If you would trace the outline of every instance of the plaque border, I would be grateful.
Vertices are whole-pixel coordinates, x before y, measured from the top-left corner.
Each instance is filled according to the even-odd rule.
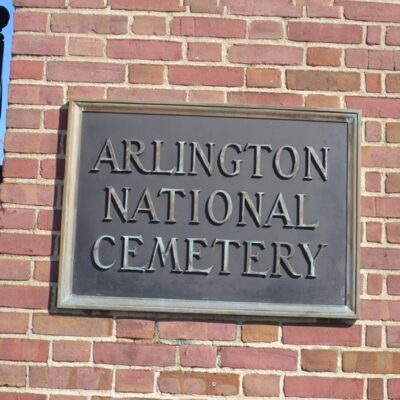
[[[345,319],[357,320],[359,309],[359,270],[360,226],[360,126],[361,114],[360,110],[317,109],[288,107],[217,105],[184,103],[179,104],[108,101],[82,101],[69,101],[65,172],[63,193],[57,307],[61,309],[84,309],[166,313],[245,316]],[[77,206],[78,171],[80,166],[82,114],[85,111],[107,113],[128,113],[209,116],[264,118],[346,122],[348,134],[347,175],[347,257],[345,289],[346,305],[277,304],[260,302],[189,300],[182,299],[142,298],[76,295],[72,293],[72,286]]]

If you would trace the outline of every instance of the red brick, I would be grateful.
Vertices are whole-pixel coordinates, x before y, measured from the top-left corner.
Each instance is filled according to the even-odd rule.
[[[183,102],[186,98],[186,94],[184,90],[160,89],[129,88],[109,88],[108,91],[108,99],[123,100],[129,100],[152,101],[166,101],[170,102],[175,101]]]
[[[313,66],[340,66],[341,62],[341,53],[342,53],[341,49],[321,47],[311,47],[307,49],[307,64]]]
[[[61,211],[59,210],[40,210],[38,217],[38,223],[37,225],[40,230],[44,230],[59,231],[61,227]]]
[[[228,13],[236,15],[247,15],[254,16],[258,15],[263,16],[294,17],[302,17],[302,7],[293,6],[289,0],[282,0],[278,2],[274,0],[265,0],[261,1],[253,0],[243,0],[239,1],[235,0],[221,0],[221,5],[227,5]]]
[[[303,101],[302,96],[298,94],[284,93],[270,93],[248,92],[232,92],[228,94],[228,103],[239,104],[249,104],[268,105],[291,106],[299,106],[303,105]]]
[[[166,21],[165,17],[149,16],[135,16],[133,24],[132,31],[137,34],[152,35],[165,35],[166,31]]]
[[[400,275],[389,275],[387,278],[387,291],[389,295],[400,295]]]
[[[2,400],[45,400],[47,399],[47,395],[35,394],[28,393],[14,392],[1,392],[2,396]]]
[[[287,397],[323,398],[321,397],[343,399],[351,399],[362,398],[363,394],[363,380],[354,378],[311,377],[305,376],[286,376],[284,382],[284,392]]]
[[[308,107],[315,107],[336,108],[340,108],[340,100],[338,96],[317,95],[311,94],[306,96],[305,102],[305,106]]]
[[[154,371],[132,370],[116,370],[116,392],[132,392],[149,393],[153,392],[154,380]]]
[[[4,160],[3,171],[3,177],[24,178],[36,178],[38,169],[38,160],[34,159],[26,158],[11,158],[9,157]]]
[[[10,104],[17,103],[17,104],[38,105],[61,105],[63,102],[63,89],[60,87],[37,85],[10,84],[9,89],[9,94],[8,98]]]
[[[366,43],[370,45],[378,45],[380,44],[381,32],[381,27],[379,26],[368,26],[367,29],[367,34]]]
[[[90,342],[78,341],[71,341],[62,340],[53,342],[53,360],[61,362],[88,362],[90,359],[90,349],[91,347]]]
[[[64,172],[65,160],[63,159],[42,159],[40,165],[40,173],[43,178],[48,179],[62,179],[64,176]]]
[[[301,364],[302,370],[312,372],[335,372],[337,369],[337,360],[338,356],[336,351],[330,350],[314,350],[302,349],[301,352]]]
[[[382,223],[369,222],[367,223],[366,224],[366,238],[368,242],[374,242],[378,243],[382,241]]]
[[[373,274],[369,274],[368,276],[367,287],[367,294],[372,295],[378,295],[382,293],[383,277],[382,275]]]
[[[83,396],[79,396],[63,395],[51,395],[50,398],[50,400],[86,400],[87,398]]]
[[[105,88],[103,87],[85,86],[69,86],[68,89],[68,99],[85,99],[83,100],[91,99],[96,100],[105,98]]]
[[[250,39],[279,39],[283,38],[283,26],[281,22],[275,21],[258,20],[250,21],[249,32],[248,34]]]
[[[368,400],[381,400],[384,396],[384,394],[383,379],[377,378],[372,378],[368,379],[368,385],[367,394]]]
[[[400,191],[400,173],[388,173],[386,178],[385,185],[385,189],[387,193],[399,193]]]
[[[396,168],[400,167],[400,149],[396,148],[375,147],[367,146],[362,148],[362,165],[368,167],[379,167]]]
[[[0,208],[0,228],[11,229],[33,229],[36,217],[35,210],[31,209],[11,208]],[[2,176],[7,176],[6,174]]]
[[[47,79],[51,81],[58,81],[63,82],[67,81],[72,82],[76,82],[117,83],[125,81],[125,69],[124,65],[108,63],[86,62],[62,61],[63,62],[52,61],[47,63]]]
[[[187,367],[215,368],[216,366],[217,348],[212,346],[204,345],[182,345],[180,348],[180,361],[182,366]]]
[[[387,383],[388,387],[388,393],[389,399],[396,400],[398,400],[400,397],[400,379],[388,379]]]
[[[209,340],[225,340],[230,341],[235,340],[237,327],[235,323],[223,322],[211,322],[189,321],[160,321],[158,325],[160,338],[166,339]]]
[[[399,46],[400,44],[400,27],[394,26],[388,26],[386,30],[386,44],[389,45]]]
[[[188,60],[193,61],[221,61],[221,44],[217,43],[190,42],[188,45]]]
[[[23,35],[15,35],[13,38],[13,54],[20,55],[31,55],[54,56],[60,56],[65,54],[65,38],[60,36],[34,35],[25,34]]]
[[[377,216],[386,217],[400,217],[400,198],[397,198],[393,197],[391,198],[377,198],[376,200],[376,204]]]
[[[288,22],[288,36],[289,40],[307,42],[319,42],[334,43],[357,44],[362,42],[362,27],[358,25],[340,24],[317,23],[301,22]]]
[[[50,292],[48,287],[20,286],[11,285],[7,286],[3,284],[0,288],[0,306],[6,307],[19,308],[38,309],[42,309],[47,308],[49,304]]]
[[[112,382],[112,369],[105,369],[89,367],[53,367],[31,366],[29,370],[29,381],[31,387],[41,388],[62,389],[73,389],[96,390],[110,390]]]
[[[362,198],[361,196],[361,215],[364,216],[376,216],[375,198],[373,197],[367,197],[363,196]]]
[[[382,331],[380,326],[367,326],[366,329],[366,339],[365,337],[366,346],[371,347],[381,347],[382,341]]]
[[[264,324],[253,322],[255,323],[247,323],[243,324],[242,329],[242,341],[247,342],[274,342],[278,340],[279,327],[277,325],[269,324]]]
[[[55,110],[48,110],[44,112],[44,127],[47,129],[54,129],[63,130],[67,128],[67,122],[68,110],[64,109],[57,109]]]
[[[141,11],[184,11],[184,7],[180,6],[180,0],[126,0],[109,0],[109,4],[112,9],[140,10]]]
[[[386,91],[389,93],[400,93],[400,74],[390,74],[386,75]]]
[[[344,1],[344,14],[347,19],[364,21],[385,22],[400,22],[400,5],[392,4],[386,4],[382,8],[382,3],[376,2],[370,2],[348,1]]]
[[[108,57],[122,59],[135,59],[154,60],[173,61],[182,59],[182,44],[178,42],[170,41],[122,39],[120,40],[107,40],[107,48],[106,52]]]
[[[176,361],[175,359],[176,351],[174,346],[158,344],[150,345],[152,344],[126,343],[103,343],[94,343],[94,362],[96,363],[107,364],[143,366],[170,366],[175,365]]]
[[[1,200],[6,203],[20,204],[39,205],[53,205],[55,200],[55,188],[52,186],[43,185],[25,184],[18,184],[8,183],[2,185]]]
[[[116,336],[121,338],[142,339],[153,339],[155,331],[155,321],[148,320],[132,319],[118,319],[116,326]]]
[[[220,91],[210,90],[189,90],[189,100],[190,102],[199,103],[212,103],[216,104],[219,103],[223,103],[225,97],[224,92]]]
[[[287,85],[288,89],[303,90],[340,91],[356,91],[360,89],[360,76],[358,73],[346,72],[320,71],[310,70],[290,70],[286,72]]]
[[[59,139],[58,135],[54,134],[40,133],[26,133],[8,132],[5,137],[5,147],[6,151],[10,152],[23,153],[36,153],[40,154],[57,153],[59,150]]]
[[[197,17],[175,17],[171,23],[171,34],[177,36],[209,37],[220,38],[244,38],[246,34],[246,22],[238,19],[211,18]]]
[[[43,79],[44,69],[44,61],[22,60],[12,60],[11,67],[10,76],[12,80],[21,79],[26,79],[39,80]]]
[[[10,361],[29,361],[42,362],[47,361],[48,357],[49,349],[49,342],[42,340],[18,339],[0,338],[0,359]]]
[[[228,60],[233,63],[256,64],[266,64],[289,65],[299,65],[302,63],[303,55],[303,49],[299,47],[271,45],[260,45],[238,44],[236,45],[232,45],[228,50]]]
[[[53,244],[52,236],[48,235],[22,234],[6,233],[0,233],[0,253],[6,254],[21,255],[39,255],[46,256],[52,254]]]
[[[219,0],[184,0],[184,5],[185,5],[189,6],[190,12],[193,13],[199,13],[218,14],[222,14],[223,12],[223,7],[219,5]]]
[[[381,75],[378,73],[366,73],[365,75],[365,79],[366,91],[369,93],[380,93],[382,90],[381,79]]]
[[[36,129],[40,127],[41,110],[25,109],[24,108],[18,109],[12,108],[7,110],[7,124],[8,128],[21,128]]]
[[[41,314],[34,314],[33,319],[33,326],[32,331],[37,334],[48,335],[73,336],[104,337],[110,336],[112,333],[112,320],[107,318],[97,318],[55,315]]]
[[[386,141],[389,143],[400,143],[400,123],[392,122],[388,122],[386,125]]]
[[[243,391],[246,396],[259,396],[274,397],[278,397],[280,392],[280,381],[279,376],[271,375],[253,374],[249,374],[243,376]]]
[[[393,51],[379,50],[370,50],[368,53],[368,68],[373,69],[387,70],[391,70],[395,69],[395,60]]]
[[[386,248],[361,248],[361,264],[363,268],[376,269],[400,269],[400,249]]]
[[[57,282],[58,276],[58,262],[42,261],[36,261],[35,263],[34,278],[35,280],[43,282]]]
[[[267,87],[274,88],[281,87],[281,73],[278,69],[255,68],[251,67],[246,69],[246,83],[247,87]]]
[[[307,16],[311,18],[340,18],[341,16],[340,11],[340,7],[331,6],[331,5],[327,6],[319,5],[311,5],[307,6]]]
[[[30,278],[30,262],[27,260],[5,259],[0,259],[0,280],[6,280],[25,281]]]
[[[368,68],[368,50],[364,49],[360,49],[356,48],[358,49],[346,49],[345,52],[345,63],[347,67],[356,68]]]
[[[382,321],[391,320],[400,321],[400,311],[398,306],[398,302],[394,301],[374,300],[361,300],[360,315],[361,319],[377,321]]]
[[[28,329],[29,323],[29,313],[24,313],[18,312],[12,311],[14,312],[0,312],[0,333],[11,334],[9,333],[16,334],[26,334]]]
[[[126,34],[128,31],[128,17],[115,15],[101,15],[69,13],[52,14],[50,29],[51,28],[52,32],[69,33],[82,33],[89,34],[87,33],[102,34]]]
[[[223,396],[237,395],[239,391],[239,376],[234,374],[222,373],[185,372],[161,372],[159,380],[159,388],[162,393],[183,394],[191,394]]]
[[[386,328],[387,346],[391,348],[396,347],[396,348],[400,347],[400,327],[396,326],[387,326]]]
[[[66,0],[14,0],[14,3],[13,1],[15,7],[31,7],[50,8],[66,8],[65,1]]]
[[[93,8],[97,9],[101,8],[105,8],[104,1],[105,0],[70,0],[68,4],[72,7],[79,8]]]
[[[371,192],[380,192],[381,190],[381,174],[378,172],[366,172],[365,175],[365,187],[366,191]]]
[[[0,365],[0,386],[21,387],[25,387],[25,377],[26,373],[25,366],[19,365]]]
[[[243,85],[244,73],[243,68],[229,67],[187,66],[170,66],[168,69],[168,79],[171,84],[186,85],[195,85],[218,86],[227,86],[231,87]]]
[[[392,118],[400,118],[400,98],[384,98],[374,97],[352,96],[346,96],[346,103],[347,107],[352,108],[361,109],[364,117]]]
[[[296,370],[297,366],[297,352],[291,350],[281,349],[245,347],[221,347],[221,367],[252,369],[263,369],[286,370]]]
[[[46,31],[48,14],[47,13],[27,11],[18,10],[14,14],[14,28],[15,32],[21,31],[44,32]]]
[[[400,243],[400,224],[398,223],[387,223],[386,226],[386,231],[387,241],[390,243]]]
[[[342,346],[360,346],[362,333],[361,326],[356,325],[350,326],[345,325],[339,326],[317,326],[283,325],[283,334],[282,341],[286,344],[296,344],[319,345]]]
[[[343,352],[342,358],[343,368],[343,372],[355,372],[366,373],[383,374],[400,373],[400,353],[383,352],[372,352],[355,351],[351,352]]]
[[[68,51],[70,55],[81,56],[86,56],[99,57],[103,56],[104,44],[103,40],[94,38],[78,37],[71,37],[69,41],[69,46]]]

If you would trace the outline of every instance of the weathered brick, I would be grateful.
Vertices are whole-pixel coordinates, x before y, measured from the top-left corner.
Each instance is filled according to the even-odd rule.
[[[27,184],[20,184],[6,183],[8,184],[3,184],[1,194],[1,200],[6,203],[20,204],[39,205],[53,205],[55,201],[55,188],[52,186],[43,185]]]
[[[0,312],[0,333],[24,334],[27,332],[29,323],[29,314],[25,312],[16,312]]]
[[[0,365],[0,386],[21,387],[25,387],[25,377],[26,373],[25,366],[19,365]]]
[[[368,242],[381,242],[382,238],[382,225],[383,224],[379,223],[369,222],[371,223],[366,223],[366,238]],[[373,293],[368,293],[371,294]]]
[[[386,91],[389,93],[400,93],[400,74],[390,74],[386,75]]]
[[[63,91],[62,87],[51,86],[35,85],[11,84],[9,87],[9,94],[8,98],[10,103],[33,105],[61,105],[63,102]]]
[[[217,43],[194,42],[190,42],[188,45],[188,60],[193,61],[221,61],[221,44]]]
[[[89,34],[87,33],[102,34],[126,34],[128,31],[128,17],[116,15],[97,15],[89,14],[67,13],[52,14],[50,27],[52,32],[67,33],[82,33]]]
[[[29,361],[42,362],[47,361],[48,357],[49,349],[49,342],[42,340],[18,339],[0,338],[0,359],[10,361]]]
[[[151,101],[166,101],[171,102],[175,101],[182,102],[186,100],[186,94],[184,90],[164,89],[156,89],[134,88],[109,88],[107,98],[113,100],[128,100]]]
[[[307,49],[307,64],[313,66],[340,66],[341,62],[341,57],[342,51],[341,49],[322,47],[311,47]]]
[[[215,368],[216,366],[217,348],[212,346],[204,345],[182,345],[180,348],[180,357],[181,365],[185,367],[194,367],[211,368]]]
[[[376,204],[377,216],[386,217],[400,217],[400,198],[392,197],[388,198],[376,198]]]
[[[369,93],[380,93],[382,90],[381,80],[381,76],[380,73],[366,73],[365,76],[365,81],[366,91]]]
[[[108,369],[88,367],[55,367],[31,366],[29,369],[29,381],[31,387],[41,388],[64,389],[106,390],[110,390],[112,382],[112,370]]]
[[[332,372],[336,371],[337,367],[337,352],[333,350],[313,350],[303,349],[301,352],[301,366],[303,370],[311,372],[326,372],[330,371]]]
[[[181,339],[212,340],[225,340],[230,341],[235,340],[237,327],[235,323],[223,322],[178,321],[160,321],[158,325],[160,338],[167,339]]]
[[[289,0],[282,0],[278,2],[274,0],[265,0],[261,1],[253,0],[243,0],[239,1],[235,0],[221,0],[221,5],[227,5],[228,13],[236,15],[265,16],[294,17],[302,17],[302,7],[293,6]]]
[[[308,107],[315,107],[336,108],[340,108],[340,100],[338,96],[331,96],[315,94],[311,94],[306,96],[305,102],[305,106]]]
[[[298,94],[286,93],[271,93],[249,92],[228,92],[228,103],[239,104],[249,104],[268,105],[291,106],[299,106],[303,105],[303,100],[302,96]]]
[[[361,326],[356,325],[350,326],[345,325],[339,326],[316,326],[308,325],[310,326],[292,325],[283,325],[283,334],[282,341],[286,344],[305,344],[310,345],[312,344],[338,346],[360,346],[362,333]]]
[[[223,396],[237,395],[239,391],[239,376],[235,374],[221,373],[186,372],[160,372],[159,386],[161,393],[184,394],[191,394]]]
[[[385,191],[388,193],[399,193],[400,191],[400,173],[388,173],[386,177],[385,186]]]
[[[361,264],[363,268],[376,269],[400,269],[400,249],[390,248],[364,248],[364,246],[361,250]]]
[[[389,398],[395,400],[399,399],[400,395],[400,379],[388,379],[387,383],[388,389],[387,391],[388,393]]]
[[[2,258],[0,261],[0,280],[7,280],[24,281],[30,279],[30,262],[27,260],[23,260]]]
[[[400,166],[400,149],[396,148],[374,147],[370,146],[366,146],[362,148],[362,165],[368,167],[381,167],[396,168]]]
[[[358,44],[362,42],[362,27],[358,25],[340,24],[319,23],[299,22],[288,22],[288,36],[289,40],[307,42],[343,43],[346,44]]]
[[[303,53],[303,49],[299,47],[289,46],[267,45],[260,45],[239,44],[233,45],[228,49],[228,60],[233,63],[256,64],[266,64],[289,65],[299,65],[302,63]]]
[[[137,34],[150,35],[165,35],[166,31],[166,21],[165,17],[151,16],[135,16],[132,29],[133,33]]]
[[[382,343],[382,330],[380,326],[367,326],[366,329],[366,339],[365,337],[366,346],[371,347],[380,347]]]
[[[33,318],[33,326],[32,330],[34,333],[46,335],[77,336],[82,336],[105,337],[110,336],[112,332],[112,320],[105,318],[97,318],[77,317],[42,314],[35,314]]]
[[[249,67],[246,71],[246,83],[247,87],[265,87],[274,88],[281,87],[282,83],[281,82],[281,73],[279,70],[275,69]]]
[[[17,392],[2,392],[2,400],[47,400],[47,395],[41,394],[35,394],[24,392],[25,393]]]
[[[310,71],[290,70],[286,72],[287,85],[289,89],[302,90],[341,91],[356,91],[360,89],[360,76],[358,73],[325,71]]]
[[[225,367],[251,369],[263,369],[286,370],[295,370],[297,367],[297,352],[292,350],[268,348],[238,347],[230,347],[221,347],[221,366]]]
[[[382,3],[376,2],[371,2],[349,1],[343,1],[344,7],[344,14],[347,19],[364,21],[385,22],[400,22],[400,5],[386,3],[384,7],[382,7]]]
[[[364,373],[385,374],[400,373],[400,353],[385,352],[381,351],[379,352],[353,351],[351,352],[343,352],[342,358],[343,370],[345,372],[357,372]]]
[[[116,370],[116,392],[132,392],[149,393],[153,392],[154,380],[154,371],[134,370]]]
[[[400,275],[389,275],[387,278],[387,290],[389,295],[399,295],[400,293]]]
[[[381,131],[381,125],[379,122],[373,121],[369,121],[365,123],[365,140],[369,142],[377,142],[381,141],[382,136]]]
[[[14,28],[15,32],[23,31],[40,32],[44,32],[46,31],[48,15],[47,13],[32,11],[25,11],[16,9],[18,10],[14,14]]]
[[[391,348],[398,347],[400,347],[400,327],[396,326],[387,326],[386,329],[387,346]]]
[[[388,26],[386,30],[386,44],[388,45],[399,46],[400,44],[400,27],[396,26]]]
[[[365,173],[365,188],[367,192],[380,192],[381,190],[381,174],[378,172],[369,172]]]
[[[105,98],[105,94],[106,88],[102,87],[88,86],[72,86],[68,87],[68,99],[85,99],[83,100],[91,99],[96,100]]]
[[[243,376],[243,391],[246,396],[257,396],[274,397],[278,397],[280,392],[280,381],[279,376],[274,375],[252,374],[248,374]]]
[[[281,39],[283,36],[283,26],[281,22],[275,21],[258,20],[254,20],[250,22],[249,29],[249,39]]]
[[[15,7],[31,7],[50,8],[66,8],[65,1],[66,0],[14,0],[14,3],[13,1]]]
[[[60,362],[88,362],[90,359],[90,349],[91,347],[90,342],[80,341],[71,341],[62,340],[53,342],[53,360]]]
[[[36,109],[16,108],[12,108],[7,110],[7,124],[8,128],[21,128],[36,129],[40,127],[41,111]]]
[[[99,57],[103,56],[103,51],[105,46],[103,40],[95,38],[77,37],[71,37],[69,41],[69,47],[68,49],[69,55],[82,56],[86,56]]]
[[[189,101],[195,103],[212,103],[214,104],[223,103],[224,101],[225,96],[223,91],[211,90],[189,90]]]
[[[390,243],[400,243],[400,224],[398,223],[387,223],[386,226],[386,231],[387,241]]]
[[[61,56],[65,54],[65,38],[60,36],[35,35],[21,34],[19,35],[15,35],[13,39],[13,54],[24,55],[58,56]]]
[[[106,53],[108,57],[119,59],[132,59],[153,60],[174,61],[182,59],[182,44],[178,42],[170,41],[123,39],[109,39],[107,43]],[[122,65],[118,65],[118,67],[122,67]]]
[[[382,321],[392,320],[399,321],[400,319],[400,312],[397,301],[377,300],[365,300],[361,300],[360,317],[365,320]]]
[[[112,9],[138,10],[143,11],[184,11],[184,7],[180,6],[180,0],[126,0],[109,0],[109,4]]]
[[[43,79],[44,71],[44,61],[28,60],[12,60],[10,72],[10,76],[12,80],[22,79],[26,79],[39,80]]]
[[[278,340],[279,327],[276,325],[256,323],[245,323],[242,327],[242,340],[245,342],[273,342]]]
[[[168,79],[171,84],[188,85],[224,86],[240,86],[243,84],[244,76],[244,72],[243,68],[229,67],[187,66],[170,66],[168,69]]]
[[[6,254],[17,255],[28,255],[47,256],[52,254],[53,246],[53,240],[51,235],[20,234],[14,233],[0,233],[0,253]]]
[[[351,48],[353,49],[346,49],[345,52],[345,63],[347,67],[354,68],[368,68],[369,57],[369,53],[367,49],[361,49],[357,48],[355,49]]]
[[[23,153],[29,153],[46,154],[57,153],[59,150],[59,136],[55,134],[39,133],[30,133],[8,132],[5,137],[5,142],[4,146],[6,151],[10,152]]]
[[[57,282],[58,276],[58,262],[52,261],[54,262],[46,261],[36,261],[35,263],[34,276],[33,276],[35,280],[43,282]]]
[[[384,396],[384,390],[383,379],[379,378],[369,378],[368,381],[367,394],[368,400],[381,400]]]
[[[62,61],[52,61],[47,63],[47,79],[53,81],[66,82],[64,81],[76,82],[117,83],[125,81],[125,65],[108,63],[88,62]]]
[[[155,329],[155,321],[148,320],[132,319],[118,319],[116,326],[116,336],[121,338],[142,339],[151,339],[154,337]]]
[[[48,110],[44,112],[44,126],[46,129],[50,129],[65,130],[67,127],[67,122],[68,110],[64,109],[51,109],[53,110]]]
[[[103,342],[94,344],[94,363],[124,365],[147,366],[171,366],[176,364],[175,355],[176,351],[174,346],[157,344],[153,345],[149,344],[129,343],[109,343]]]
[[[400,118],[400,98],[367,97],[359,96],[346,96],[346,103],[347,107],[352,108],[361,109],[364,117],[391,118]]]
[[[400,123],[392,122],[388,122],[386,125],[386,141],[390,143],[400,143]]]
[[[50,291],[48,287],[23,286],[7,285],[9,286],[3,285],[0,288],[0,306],[7,307],[17,308],[38,309],[46,309],[49,305],[50,295]]]
[[[380,44],[381,36],[381,27],[379,26],[368,26],[367,28],[367,32],[366,43],[370,45],[378,45]]]
[[[223,7],[219,5],[219,0],[184,0],[184,5],[185,5],[189,6],[190,12],[193,13],[197,13],[218,14],[222,14],[223,12]]]
[[[43,178],[48,179],[61,179],[65,176],[64,175],[65,160],[61,158],[59,159],[45,159],[41,160],[40,165],[40,174]]]
[[[104,0],[70,0],[69,3],[70,6],[76,8],[93,8],[98,9],[105,8]]]
[[[0,208],[0,228],[13,229],[33,229],[35,221],[36,215],[35,210],[31,209],[11,208]],[[5,174],[2,176],[10,176],[9,174]],[[1,277],[1,271],[0,274]]]
[[[24,178],[36,178],[38,169],[38,160],[29,158],[13,158],[9,157],[4,160],[3,171],[3,177]]]

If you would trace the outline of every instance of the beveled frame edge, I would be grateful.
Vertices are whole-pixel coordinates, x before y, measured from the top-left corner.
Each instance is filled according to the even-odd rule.
[[[214,314],[238,316],[243,315],[250,316],[335,319],[354,320],[358,318],[359,308],[360,189],[360,128],[361,112],[357,110],[343,110],[323,108],[314,109],[293,107],[260,107],[236,105],[193,104],[189,103],[156,103],[82,100],[69,102],[66,159],[62,212],[57,308],[170,313]],[[342,121],[347,123],[348,166],[347,173],[348,186],[347,195],[348,211],[347,226],[346,289],[346,304],[340,306],[324,305],[256,303],[196,300],[180,300],[76,295],[72,293],[74,241],[76,223],[77,201],[77,177],[79,168],[82,113],[85,111],[99,112],[136,113],[182,115],[195,115],[285,119],[325,121]]]

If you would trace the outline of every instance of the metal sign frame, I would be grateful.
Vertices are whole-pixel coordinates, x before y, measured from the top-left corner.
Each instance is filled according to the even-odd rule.
[[[256,107],[212,105],[136,103],[97,101],[71,101],[69,105],[69,114],[64,185],[60,256],[60,267],[58,289],[58,304],[59,308],[174,313],[240,315],[281,317],[347,319],[354,319],[358,317],[359,235],[359,204],[360,136],[359,132],[360,114],[358,110],[338,110],[268,107]],[[81,148],[82,119],[84,111],[100,113],[131,113],[185,116],[197,115],[208,116],[220,116],[233,118],[243,117],[343,122],[347,124],[348,149],[347,154],[347,199],[343,199],[347,204],[347,257],[345,291],[345,305],[275,304],[267,303],[174,299],[97,296],[76,295],[72,291],[77,208],[77,178],[80,166]]]

